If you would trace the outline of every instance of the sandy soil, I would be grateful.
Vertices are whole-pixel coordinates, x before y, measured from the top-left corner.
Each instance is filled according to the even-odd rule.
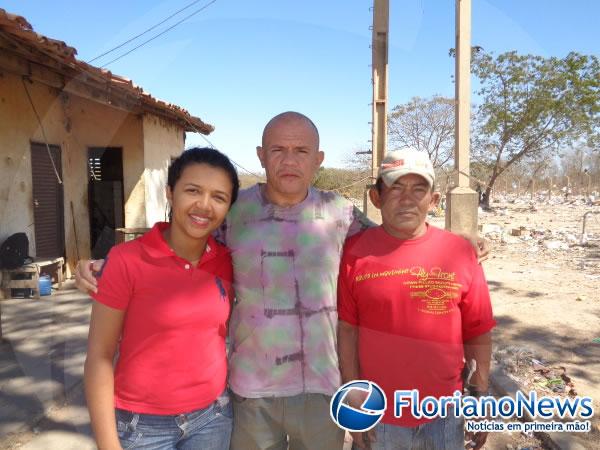
[[[552,365],[565,365],[568,374],[574,378],[578,393],[591,395],[600,402],[600,344],[592,341],[600,336],[600,232],[600,215],[592,216],[587,225],[588,245],[579,245],[583,213],[594,210],[600,213],[600,208],[581,205],[553,205],[535,204],[536,212],[523,205],[506,203],[495,212],[480,215],[484,235],[490,224],[501,224],[507,232],[501,240],[492,241],[492,256],[484,265],[493,300],[495,315],[498,322],[495,339],[498,347],[513,346],[529,347],[538,358]],[[505,235],[520,227],[524,228],[526,236],[517,237]],[[563,249],[547,249],[559,245],[563,245]],[[531,239],[524,240],[528,234],[534,234]]]
[[[568,376],[572,378],[576,393],[593,397],[596,411],[600,411],[600,343],[592,341],[600,336],[600,214],[589,215],[586,225],[587,245],[580,245],[583,216],[587,211],[600,212],[600,208],[578,204],[550,204],[546,201],[530,204],[518,199],[516,203],[498,203],[495,212],[480,214],[483,234],[493,224],[502,226],[505,232],[498,240],[492,241],[492,257],[484,265],[492,296],[495,314],[498,324],[494,334],[496,350],[517,347],[530,352],[547,366],[564,366]],[[583,438],[581,445],[588,449],[599,449],[600,428],[597,414],[594,422],[595,432],[577,437]],[[511,236],[512,230],[522,228],[524,236]],[[532,381],[520,379],[521,384]]]

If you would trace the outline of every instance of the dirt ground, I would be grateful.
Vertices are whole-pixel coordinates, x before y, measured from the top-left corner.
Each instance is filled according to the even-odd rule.
[[[600,216],[600,207],[585,205],[582,200],[542,199],[532,202],[527,198],[509,199],[493,204],[495,211],[480,214],[483,235],[492,239],[492,256],[484,265],[491,292],[495,314],[498,325],[494,333],[496,352],[510,348],[529,353],[547,367],[564,367],[578,394],[593,397],[596,411],[600,411],[600,341],[596,341],[600,336]],[[593,433],[581,435],[583,448],[598,449],[600,434],[598,414],[596,414]],[[520,384],[526,386],[533,380],[520,376],[518,369],[508,362],[507,372]],[[586,226],[586,235],[582,241],[583,215],[589,211]],[[488,231],[499,226],[504,230],[501,236]],[[521,236],[511,236],[520,233],[515,230],[520,228]],[[500,356],[498,362],[503,362]]]
[[[496,348],[517,347],[532,352],[535,358],[551,366],[562,365],[573,379],[577,393],[593,396],[600,408],[600,342],[594,342],[600,335],[600,214],[588,217],[586,245],[580,245],[583,214],[588,211],[600,212],[600,208],[582,205],[534,203],[535,212],[529,205],[506,203],[496,205],[496,211],[479,215],[483,236],[493,237],[491,258],[484,265],[493,300],[494,310],[498,326],[495,331]],[[488,232],[492,224],[502,226],[506,232],[500,239]],[[525,236],[510,236],[510,231],[522,227]]]
[[[507,197],[493,204],[493,211],[480,213],[481,234],[490,241],[492,249],[491,258],[483,264],[491,291],[495,316],[498,324],[494,332],[495,350],[498,364],[506,364],[506,372],[522,386],[531,388],[532,371],[522,372],[503,354],[506,350],[525,353],[549,367],[564,367],[578,394],[593,397],[596,411],[600,411],[600,342],[593,341],[600,337],[600,217],[600,207],[585,205],[583,199],[536,199]],[[597,427],[600,422],[597,417],[592,421],[596,431],[576,437],[584,449],[599,448],[600,431]],[[582,244],[583,215],[589,211],[586,224],[586,235]]]

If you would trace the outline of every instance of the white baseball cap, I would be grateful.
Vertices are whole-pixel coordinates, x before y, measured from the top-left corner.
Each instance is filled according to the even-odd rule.
[[[435,179],[435,173],[431,162],[426,152],[410,148],[387,152],[380,166],[378,175],[388,187],[392,186],[397,179],[405,175],[412,174],[420,175],[426,179],[430,187],[433,187]]]

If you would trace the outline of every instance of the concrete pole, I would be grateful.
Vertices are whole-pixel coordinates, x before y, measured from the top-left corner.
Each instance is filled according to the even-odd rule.
[[[456,167],[459,171],[457,181],[457,187],[469,187],[470,160],[470,99],[471,95],[470,88],[471,37],[471,0],[456,0],[456,28],[455,32],[456,38],[455,81],[455,99],[456,103],[455,112],[455,119],[456,147],[455,151]]]
[[[457,182],[455,187],[447,193],[448,205],[445,220],[446,229],[473,235],[477,235],[477,228],[478,194],[469,187],[470,149],[470,109],[471,105],[470,96],[471,26],[471,0],[455,0],[456,11],[455,46],[456,52],[455,61],[455,165]]]
[[[389,23],[389,0],[374,0],[373,13],[372,42],[372,76],[373,90],[372,113],[372,182],[376,180],[378,168],[385,154],[387,147],[387,95],[388,73],[388,45]],[[366,204],[369,202],[365,202],[365,215],[366,213]]]
[[[584,172],[587,177],[588,180],[587,181],[586,196],[589,196],[591,193],[591,176],[588,172]]]

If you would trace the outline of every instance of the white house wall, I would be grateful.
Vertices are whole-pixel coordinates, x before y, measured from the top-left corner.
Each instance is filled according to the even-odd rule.
[[[145,203],[146,219],[148,227],[159,221],[164,221],[166,217],[167,203],[165,192],[167,177],[167,171],[171,158],[178,156],[184,148],[184,132],[182,128],[150,114],[145,114],[143,118],[144,168]]]
[[[26,84],[40,116],[49,144],[61,146],[62,176],[64,187],[64,219],[67,262],[71,266],[80,258],[90,257],[90,240],[88,202],[88,181],[87,152],[89,147],[123,147],[123,158],[125,227],[146,227],[146,199],[144,166],[145,162],[142,117],[72,95],[61,94],[57,89],[36,82]],[[44,142],[44,136],[28,100],[20,77],[0,71],[0,242],[14,232],[25,231],[30,239],[30,253],[35,257],[35,246],[31,170],[31,142]],[[161,142],[176,142],[176,138],[168,139],[155,129],[152,134],[161,138]],[[156,165],[155,158],[148,159]],[[179,149],[184,147],[179,141]],[[71,201],[73,205],[73,215],[71,211]]]

